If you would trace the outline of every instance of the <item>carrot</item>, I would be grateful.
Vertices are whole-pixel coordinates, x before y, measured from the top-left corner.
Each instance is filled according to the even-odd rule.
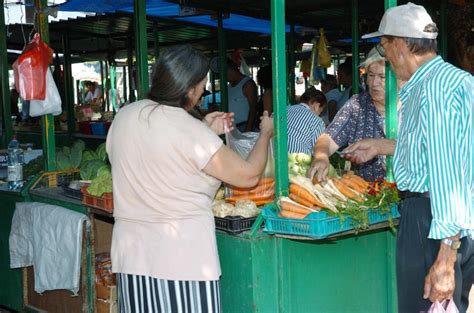
[[[356,181],[349,177],[344,177],[339,181],[341,182],[345,185],[346,185],[360,193],[365,193],[367,190],[368,189],[364,187],[357,183]]]
[[[261,185],[257,185],[257,187],[249,188],[231,188],[232,194],[234,196],[252,194],[269,194],[274,193],[274,188],[275,184],[273,183],[271,184]]]
[[[299,204],[309,207],[312,207],[313,205],[312,203],[306,200],[299,196],[292,193],[290,193],[288,197]]]
[[[303,214],[290,211],[282,210],[281,212],[280,210],[279,216],[285,218],[299,219],[303,219],[305,218],[307,214]]]
[[[252,201],[258,206],[259,206],[267,204],[273,202],[274,199],[269,199],[265,200],[258,200]]]
[[[358,200],[358,201],[362,200],[358,194],[350,188],[345,185],[341,181],[337,180],[333,180],[333,182],[337,189],[343,194],[347,197],[351,199]]]
[[[361,177],[357,175],[353,174],[347,174],[342,177],[344,178],[350,178],[350,180],[359,185],[363,188],[366,189],[370,186],[369,182],[366,181]]]
[[[309,208],[291,202],[285,201],[280,201],[279,203],[281,207],[282,210],[289,211],[302,214],[308,214],[314,211]]]
[[[225,200],[228,202],[235,202],[238,200],[250,200],[255,201],[268,200],[272,200],[274,199],[274,195],[267,195],[263,196],[259,195],[246,195],[242,196],[235,196],[227,197]]]
[[[317,204],[318,200],[316,196],[304,188],[296,184],[290,184],[290,193],[292,193],[295,195],[300,197],[309,202],[313,205],[313,204]]]

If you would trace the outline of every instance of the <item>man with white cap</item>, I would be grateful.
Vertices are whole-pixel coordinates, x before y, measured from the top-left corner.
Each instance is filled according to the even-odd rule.
[[[474,81],[471,75],[445,62],[437,53],[437,41],[438,29],[424,7],[410,3],[388,9],[384,14],[377,32],[366,35],[361,38],[381,37],[379,51],[390,63],[398,79],[408,81],[400,91],[402,117],[397,142],[388,139],[360,141],[344,150],[350,159],[357,162],[363,162],[381,154],[394,154],[394,173],[402,200],[399,208],[401,216],[397,237],[397,279],[399,312],[425,312],[430,308],[431,302],[453,299],[460,312],[465,312],[468,305],[469,292],[474,282],[474,169]]]

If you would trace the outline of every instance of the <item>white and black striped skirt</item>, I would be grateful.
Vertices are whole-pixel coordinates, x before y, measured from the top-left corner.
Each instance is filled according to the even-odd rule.
[[[120,313],[145,313],[143,312],[156,313],[160,312],[167,313],[221,313],[220,294],[220,285],[219,280],[213,281],[179,281],[158,279],[146,276],[117,273],[117,280],[119,307]]]

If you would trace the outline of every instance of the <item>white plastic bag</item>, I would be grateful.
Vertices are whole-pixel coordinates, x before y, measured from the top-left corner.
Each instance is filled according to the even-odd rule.
[[[48,68],[46,75],[46,96],[44,100],[30,100],[30,116],[33,117],[49,114],[53,114],[55,116],[60,115],[62,112],[60,95],[55,83],[52,75],[50,70]]]
[[[459,313],[459,311],[456,306],[453,300],[445,300],[440,303],[439,301],[434,302],[428,311],[428,313]]]

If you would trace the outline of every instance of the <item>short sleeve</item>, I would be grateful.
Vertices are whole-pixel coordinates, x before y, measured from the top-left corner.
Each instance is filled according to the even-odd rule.
[[[183,141],[183,147],[184,151],[188,151],[190,160],[197,169],[202,170],[207,164],[211,158],[223,144],[223,142],[220,137],[215,134],[207,125],[200,121],[195,120],[191,122],[189,131],[190,135],[186,138],[188,139]]]
[[[348,144],[350,139],[353,137],[353,130],[355,129],[356,117],[358,109],[359,104],[357,95],[355,95],[345,103],[343,107],[338,111],[334,119],[328,126],[325,131],[338,146],[342,147]]]

